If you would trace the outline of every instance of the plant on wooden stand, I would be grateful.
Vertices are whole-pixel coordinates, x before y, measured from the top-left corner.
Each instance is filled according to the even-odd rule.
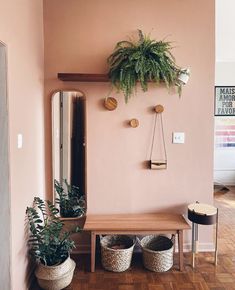
[[[60,183],[56,180],[54,180],[54,186],[56,191],[58,195],[58,198],[56,198],[56,203],[58,203],[60,207],[60,211],[61,217],[78,217],[83,216],[86,212],[86,204],[85,200],[84,195],[81,195],[78,187],[73,185],[69,185],[66,179],[64,181],[65,187],[64,189],[63,184]]]
[[[163,82],[168,88],[177,86],[179,95],[181,94],[182,84],[178,77],[185,71],[176,65],[174,57],[171,52],[172,47],[170,42],[152,40],[149,35],[144,35],[142,31],[138,29],[139,35],[138,41],[122,41],[118,42],[113,53],[109,56],[108,61],[110,67],[109,74],[111,82],[116,88],[124,93],[126,103],[132,95],[137,84],[139,81],[143,91],[147,91],[149,81],[157,83]]]
[[[34,258],[38,264],[35,274],[38,280],[39,285],[44,289],[51,290],[58,290],[70,285],[75,267],[75,262],[71,259],[69,254],[75,246],[74,241],[70,238],[71,234],[81,231],[77,226],[71,231],[63,231],[63,224],[58,216],[59,210],[49,201],[45,201],[35,196],[32,208],[27,206],[26,213],[29,224],[30,235],[29,240],[29,245],[30,253]]]

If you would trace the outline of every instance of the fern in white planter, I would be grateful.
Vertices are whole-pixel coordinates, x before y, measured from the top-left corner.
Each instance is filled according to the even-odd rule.
[[[170,42],[162,41],[158,41],[151,39],[149,35],[144,35],[142,31],[138,29],[139,35],[139,39],[136,41],[122,41],[118,42],[113,53],[109,56],[108,61],[110,67],[109,74],[111,82],[118,90],[124,92],[125,100],[127,102],[134,92],[137,82],[139,82],[143,91],[147,91],[149,81],[156,83],[164,82],[167,88],[173,87],[177,86],[179,95],[181,94],[182,84],[178,77],[182,74],[182,69],[176,65],[175,59],[171,52],[172,47]]]

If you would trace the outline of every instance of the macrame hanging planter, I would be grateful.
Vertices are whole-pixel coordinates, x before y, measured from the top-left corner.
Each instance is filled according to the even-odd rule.
[[[152,141],[151,148],[150,157],[150,161],[149,163],[150,169],[158,170],[167,168],[167,158],[165,142],[164,135],[163,123],[162,118],[162,114],[165,108],[161,105],[157,105],[154,110],[155,110],[154,125]],[[158,157],[154,158],[155,153],[157,157],[157,152],[158,153]],[[159,138],[157,140],[156,137],[157,133]],[[157,151],[158,148],[158,152]]]

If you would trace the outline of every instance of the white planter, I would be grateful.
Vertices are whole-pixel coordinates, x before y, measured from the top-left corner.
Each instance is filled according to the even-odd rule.
[[[43,289],[48,290],[58,290],[62,289],[66,287],[71,283],[73,276],[74,270],[76,266],[76,264],[69,256],[62,264],[55,266],[46,266],[40,263],[37,268],[35,272],[35,274],[37,278],[39,286]]]
[[[188,68],[184,69],[182,69],[178,77],[178,81],[183,85],[186,85],[189,79],[190,75],[190,69]]]

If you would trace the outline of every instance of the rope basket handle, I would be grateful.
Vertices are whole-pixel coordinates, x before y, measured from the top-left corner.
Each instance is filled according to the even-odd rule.
[[[140,238],[136,236],[136,245],[137,243],[140,247],[141,246],[141,242]]]
[[[132,238],[133,242],[134,247],[137,243],[137,238],[139,240],[137,236],[133,235],[127,237]],[[99,235],[100,241],[106,236],[108,235],[103,235],[101,234]]]
[[[102,234],[99,235],[100,241],[106,236],[104,235],[100,235]]]
[[[137,235],[136,238],[136,245],[137,243],[140,247],[141,245],[141,240]],[[175,234],[172,234],[171,238],[170,239],[172,242],[174,246],[175,243]]]

